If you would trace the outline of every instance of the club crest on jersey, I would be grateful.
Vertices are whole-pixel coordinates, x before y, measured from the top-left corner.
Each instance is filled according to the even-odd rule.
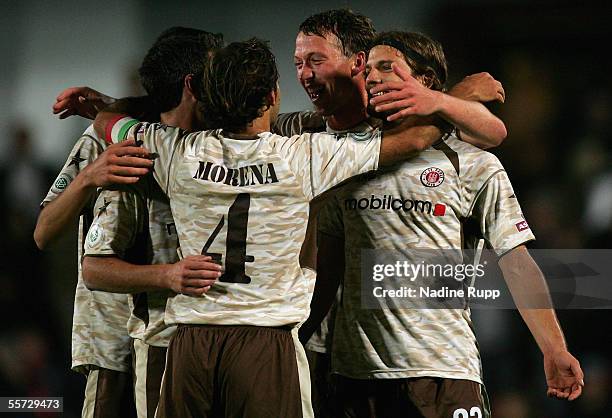
[[[420,179],[423,185],[427,187],[436,187],[442,184],[444,180],[445,176],[443,171],[436,167],[431,167],[424,170],[421,175]]]

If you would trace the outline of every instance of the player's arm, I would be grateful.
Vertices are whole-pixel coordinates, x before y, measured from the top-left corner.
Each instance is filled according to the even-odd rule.
[[[48,203],[44,204],[38,217],[34,233],[34,240],[38,248],[42,250],[46,248],[58,238],[62,232],[77,219],[87,202],[91,200],[96,189],[95,186],[90,186],[82,176],[77,176],[73,182],[54,200]]]
[[[467,76],[448,91],[449,96],[450,95],[464,100],[485,103],[496,101],[501,103],[505,103],[505,91],[501,83],[493,77],[488,72],[482,72]],[[472,144],[482,149],[486,149],[500,145],[503,141],[503,137],[498,143],[471,136],[465,132],[457,131],[458,136],[463,140]]]
[[[71,116],[76,115],[92,120],[96,118],[97,113],[109,105],[115,102],[115,98],[106,95],[89,87],[84,86],[82,87],[71,87],[64,90],[56,97],[56,102],[52,105],[53,114],[59,114],[59,119],[64,119]]]
[[[475,161],[477,169],[467,170],[462,177],[465,184],[474,184],[475,195],[471,217],[480,225],[480,234],[500,256],[499,264],[509,289],[521,314],[534,337],[544,356],[544,364],[548,388],[547,395],[563,399],[575,399],[582,393],[583,375],[578,362],[568,351],[562,332],[552,307],[550,296],[544,277],[524,246],[525,243],[535,238],[523,216],[521,209],[507,174],[497,159],[491,154],[483,153],[482,159]],[[490,176],[479,188],[478,185],[485,176]]]
[[[220,276],[222,267],[212,261],[210,256],[197,255],[186,257],[182,260],[174,264],[142,265],[132,264],[115,256],[102,257],[94,256],[85,256],[83,263],[83,278],[86,286],[91,290],[99,290],[117,293],[136,293],[150,291],[171,290],[177,293],[193,296],[199,296],[207,292]]]
[[[167,192],[169,169],[170,164],[177,146],[181,143],[186,132],[179,128],[156,123],[143,122],[139,115],[153,111],[149,99],[145,96],[136,98],[123,98],[98,113],[93,125],[97,134],[104,138],[106,143],[119,143],[129,138],[135,138],[138,144],[143,144],[150,156],[155,159],[156,163],[152,172],[154,178],[162,188],[163,192]]]
[[[442,128],[435,125],[434,117],[422,122],[430,124],[418,125],[414,125],[414,120],[409,120],[401,121],[391,127],[385,129],[382,133],[382,140],[380,148],[379,162],[379,166],[385,166],[394,164],[414,157],[440,140],[443,133]]]
[[[94,127],[97,134],[108,142],[116,143],[125,139],[124,137],[120,137],[119,133],[112,135],[112,127],[117,120],[123,117],[132,119],[132,124],[126,127],[125,132],[132,126],[140,121],[150,120],[152,115],[159,114],[149,96],[141,96],[139,97],[128,97],[119,99],[99,112],[96,116],[94,123]]]
[[[271,125],[271,131],[279,135],[288,137],[300,134],[306,132],[324,132],[326,127],[324,118],[318,113],[311,111],[302,111],[302,112],[280,113],[274,120]]]
[[[100,208],[87,234],[84,244],[83,278],[87,287],[93,290],[102,290],[120,293],[135,293],[145,291],[168,289],[187,294],[200,295],[208,289],[219,275],[220,267],[211,261],[209,256],[191,256],[174,264],[140,265],[131,263],[126,260],[126,254],[131,253],[137,243],[142,241],[141,237],[148,232],[148,203],[142,194],[140,185],[130,188],[106,189],[101,192],[95,206]],[[172,249],[176,244],[174,240],[166,242]]]
[[[311,309],[309,317],[299,329],[299,337],[301,342],[305,344],[317,329],[329,311],[336,296],[337,290],[344,275],[344,239],[319,231],[318,237],[317,264],[317,274],[314,292],[311,303]]]
[[[406,120],[384,130],[374,129],[359,133],[346,133],[335,135],[324,133],[304,134],[290,138],[282,137],[275,141],[275,146],[301,180],[305,195],[312,199],[352,177],[375,170],[380,166],[390,165],[413,157],[439,140],[442,135],[442,130],[434,125],[415,126],[413,121]]]
[[[463,77],[465,78],[449,89],[448,94],[455,97],[470,101],[474,101],[484,103],[496,101],[501,103],[505,103],[505,91],[501,82],[497,80],[490,74],[486,72],[482,72]]]
[[[65,189],[53,200],[44,205],[39,215],[34,233],[34,239],[39,249],[43,249],[51,243],[70,225],[77,219],[87,202],[91,200],[97,188],[112,184],[129,184],[137,182],[140,177],[147,174],[153,163],[147,158],[141,158],[147,154],[143,148],[134,146],[134,140],[111,146],[98,157],[79,172]]]
[[[501,257],[499,264],[505,280],[522,317],[532,334],[544,356],[544,364],[549,396],[561,399],[574,400],[581,395],[584,384],[584,375],[579,363],[568,351],[564,336],[554,311],[545,279],[541,271],[529,254],[525,246],[521,245]]]
[[[146,121],[157,121],[159,118],[159,110],[148,96],[133,97],[118,99],[108,96],[89,87],[71,87],[64,90],[57,96],[56,101],[52,107],[54,114],[60,114],[59,119],[64,119],[73,115],[78,115],[88,119],[94,120],[99,113],[108,107],[112,105],[116,112],[124,113],[134,118]]]
[[[373,95],[379,92],[387,92],[380,96],[373,97],[370,102],[378,112],[397,110],[397,112],[389,116],[386,120],[395,121],[410,116],[424,116],[436,114],[453,125],[462,132],[465,140],[470,140],[474,145],[487,148],[498,145],[505,139],[507,133],[504,123],[494,115],[481,103],[466,100],[427,88],[412,76],[408,71],[393,64],[393,71],[404,81],[398,82],[387,82],[377,85],[370,90]]]

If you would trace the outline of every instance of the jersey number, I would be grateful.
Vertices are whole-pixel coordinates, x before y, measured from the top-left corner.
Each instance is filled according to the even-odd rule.
[[[227,215],[228,221],[226,244],[226,249],[225,272],[218,280],[222,282],[239,283],[251,283],[251,278],[245,274],[245,262],[254,262],[254,257],[246,254],[246,242],[248,218],[248,213],[250,206],[250,194],[246,193],[240,193],[230,207]],[[211,256],[214,262],[222,264],[222,253],[208,253],[208,250],[224,225],[225,221],[225,216],[223,216],[202,249],[201,254]]]
[[[469,416],[467,410],[462,408],[458,409],[456,409],[453,413],[453,418],[469,418],[471,417],[482,418],[482,413],[480,408],[478,407],[473,407],[470,409]]]

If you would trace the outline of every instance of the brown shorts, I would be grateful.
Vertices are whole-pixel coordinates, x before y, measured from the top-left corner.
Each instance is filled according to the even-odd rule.
[[[486,392],[484,386],[476,382],[467,380],[436,378],[378,379],[368,380],[352,379],[341,376],[335,376],[336,380],[336,417],[393,418],[397,417],[436,418],[491,418],[490,409]]]
[[[154,418],[156,409],[159,401],[162,377],[164,372],[166,360],[167,347],[158,347],[149,345],[138,339],[134,339],[132,347],[132,357],[134,361],[133,367],[134,375],[134,394],[139,418]]]
[[[85,395],[82,413],[82,418],[99,418],[136,417],[136,412],[132,388],[132,380],[130,374],[113,370],[92,366],[87,374],[87,381],[85,391]]]
[[[247,326],[181,325],[171,340],[168,350],[166,370],[163,378],[161,395],[157,414],[157,418],[205,418],[209,417],[242,418],[270,418],[275,417],[292,418],[309,417],[312,413],[310,402],[310,382],[305,354],[297,338],[297,330]]]

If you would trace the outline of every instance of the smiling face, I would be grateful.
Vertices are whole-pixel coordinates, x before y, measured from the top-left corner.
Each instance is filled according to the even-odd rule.
[[[378,84],[391,81],[402,81],[400,77],[393,71],[392,64],[405,69],[414,76],[413,70],[406,61],[403,54],[398,50],[392,47],[385,45],[379,45],[374,47],[370,50],[365,72],[366,76],[366,87],[368,91],[368,103],[372,96],[369,90]],[[372,116],[377,117],[381,119],[389,115],[376,112],[372,106],[368,104],[368,113]],[[382,92],[376,95],[382,95]]]
[[[301,32],[297,35],[294,57],[294,63],[296,68],[298,80],[308,95],[318,113],[324,116],[329,116],[333,115],[345,106],[355,106],[349,102],[355,97],[355,85],[352,79],[353,60],[343,54],[340,42],[334,34],[328,34],[324,37],[317,35],[307,35]]]

